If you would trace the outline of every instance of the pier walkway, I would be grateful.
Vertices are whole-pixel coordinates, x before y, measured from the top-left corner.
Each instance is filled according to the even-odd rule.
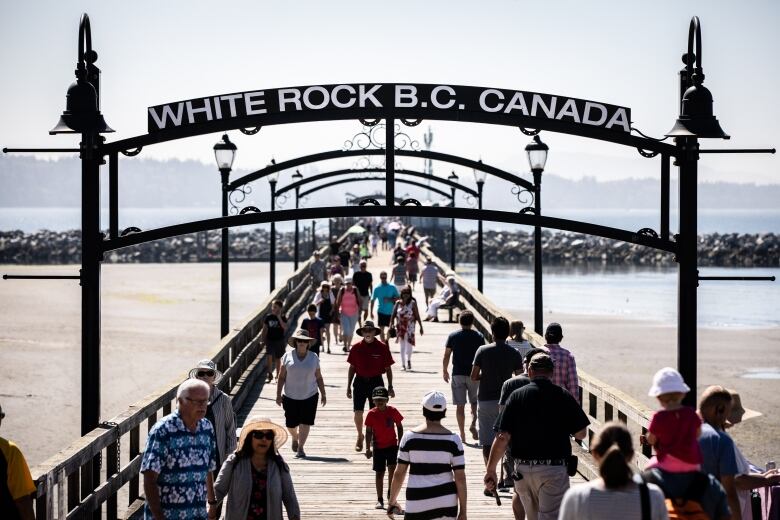
[[[321,519],[366,518],[386,518],[385,512],[374,509],[376,498],[371,460],[354,450],[356,432],[353,421],[352,400],[346,397],[348,363],[341,347],[332,345],[332,354],[320,354],[321,368],[326,388],[327,404],[318,408],[316,420],[306,444],[307,459],[294,459],[289,440],[281,451],[289,465],[303,516]],[[422,335],[417,331],[416,345],[412,358],[412,371],[401,370],[398,344],[390,339],[390,348],[396,363],[393,367],[395,398],[389,402],[403,414],[405,431],[423,422],[420,402],[423,395],[430,390],[440,390],[451,400],[450,385],[442,379],[442,359],[447,335],[459,327],[457,323],[425,322]],[[468,512],[471,518],[513,518],[511,507],[511,493],[501,493],[502,507],[497,507],[495,499],[483,496],[484,466],[481,449],[470,437],[467,424],[465,451],[468,486]],[[272,383],[264,385],[256,400],[241,410],[239,422],[252,415],[262,415],[284,425],[284,411],[275,404],[276,384]],[[378,285],[380,271],[391,269],[389,252],[384,251],[368,261],[369,269]],[[454,406],[450,404],[447,415],[442,423],[453,432],[458,432]],[[418,281],[414,294],[423,317],[426,308],[422,285]],[[440,309],[440,320],[448,318],[448,311]],[[399,500],[403,508],[405,494],[402,490]],[[584,481],[578,475],[573,482]]]

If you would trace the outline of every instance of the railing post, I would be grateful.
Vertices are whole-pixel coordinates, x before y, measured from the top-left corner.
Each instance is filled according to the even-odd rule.
[[[140,426],[136,426],[131,429],[130,434],[129,459],[131,462],[140,452]],[[140,496],[139,489],[140,479],[136,474],[130,481],[129,487],[128,506],[131,506]]]
[[[119,439],[108,446],[106,452],[106,481],[110,480],[115,475],[119,472],[119,460],[120,456]],[[108,520],[116,520],[118,517],[117,493],[115,492],[108,497],[106,504],[106,514]]]

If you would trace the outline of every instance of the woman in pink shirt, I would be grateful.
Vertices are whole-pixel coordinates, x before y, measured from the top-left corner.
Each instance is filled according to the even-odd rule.
[[[339,313],[344,341],[343,351],[348,353],[359,316],[361,303],[359,292],[353,284],[351,275],[345,278],[345,285],[338,293],[336,304],[336,308]]]

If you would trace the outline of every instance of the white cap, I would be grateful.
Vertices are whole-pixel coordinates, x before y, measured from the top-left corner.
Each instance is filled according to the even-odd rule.
[[[661,369],[654,375],[652,385],[648,393],[649,396],[656,397],[663,394],[675,392],[688,393],[691,389],[684,381],[680,373],[672,367],[666,367]]]
[[[424,408],[430,411],[437,412],[445,411],[447,407],[447,402],[446,398],[444,394],[438,391],[431,391],[426,394],[423,398],[421,403]]]

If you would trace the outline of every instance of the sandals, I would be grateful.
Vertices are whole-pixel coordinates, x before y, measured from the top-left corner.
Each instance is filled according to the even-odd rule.
[[[298,452],[299,444],[297,440],[293,440],[292,443],[291,449],[295,452]]]
[[[473,424],[472,424],[469,430],[474,440],[478,440],[479,436],[478,435],[478,431],[475,425]]]
[[[360,435],[357,440],[355,447],[355,451],[360,453],[363,449],[364,436]]]

